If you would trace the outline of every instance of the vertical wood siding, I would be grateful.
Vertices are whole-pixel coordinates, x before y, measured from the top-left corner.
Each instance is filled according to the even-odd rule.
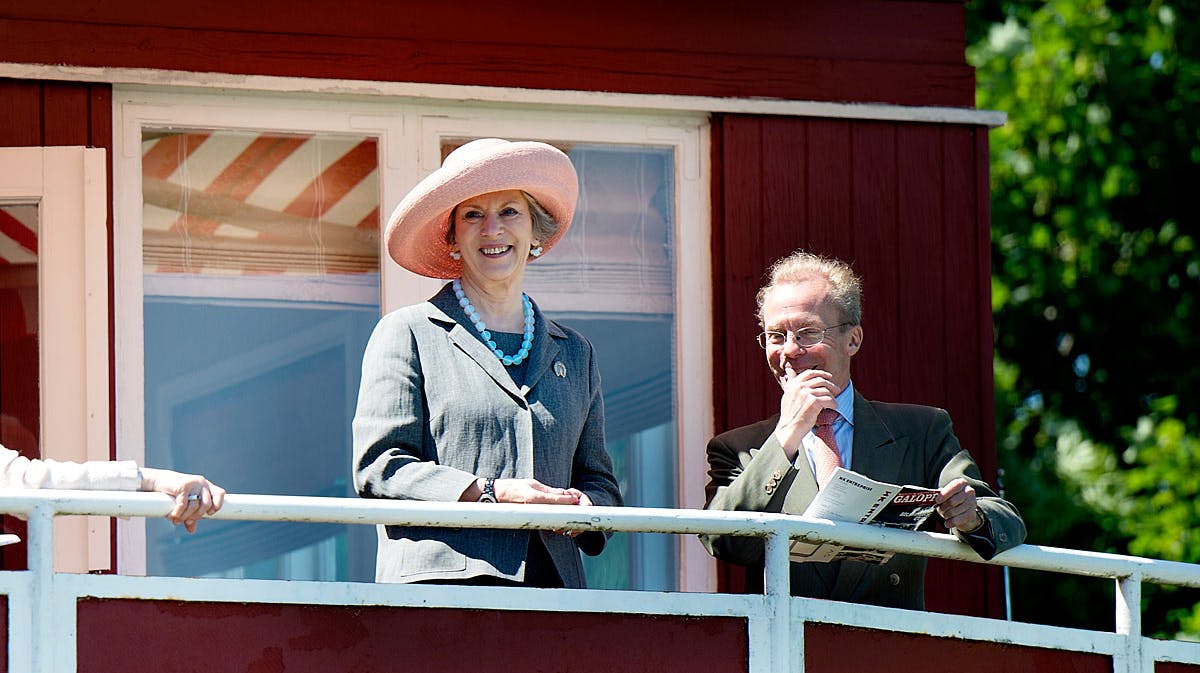
[[[197,602],[150,600],[87,599],[78,601],[78,671],[85,673],[199,670],[179,662],[211,660],[215,643],[221,650],[215,671],[364,671],[387,670],[436,673],[464,671],[637,671],[649,673],[687,671],[745,672],[748,668],[748,626],[746,618],[471,609]]]
[[[214,0],[202,3],[148,3],[132,1],[61,0],[51,3],[16,3],[0,12],[0,61],[97,67],[149,68],[200,72],[727,97],[751,97],[973,107],[974,71],[965,61],[965,24],[963,2],[928,0],[763,0],[750,6],[718,0],[614,0],[545,4],[534,11],[514,12],[510,5],[483,0],[461,0],[451,3],[364,0],[312,1],[301,10],[285,0]]]
[[[970,662],[971,673],[1009,673],[1015,671],[1070,671],[1074,673],[1107,673],[1114,670],[1112,658],[1102,654],[1013,645],[1009,643],[934,637],[915,634],[843,627],[809,622],[805,627],[805,673],[840,673],[844,671],[891,671],[898,673],[928,671],[952,671],[964,668],[964,662]],[[1155,670],[1163,671],[1161,662]]]
[[[995,483],[995,444],[992,407],[990,275],[986,130],[973,127],[883,122],[758,117],[731,115],[714,119],[719,207],[714,213],[714,267],[722,272],[715,284],[715,387],[724,392],[715,411],[718,432],[756,421],[777,412],[779,393],[752,338],[757,329],[755,295],[771,262],[799,248],[849,260],[864,279],[864,342],[853,368],[855,386],[869,398],[934,405],[949,410],[961,443],[972,452],[989,482]],[[973,564],[933,561],[926,581],[930,609],[996,616],[1003,613],[998,571]],[[725,589],[739,589],[738,571],[723,570]]]

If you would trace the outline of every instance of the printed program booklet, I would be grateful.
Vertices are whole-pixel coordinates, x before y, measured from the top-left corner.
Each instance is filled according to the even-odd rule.
[[[934,513],[938,490],[908,485],[902,486],[877,481],[858,473],[839,467],[802,514],[807,517],[871,524],[916,531]],[[828,562],[836,560],[852,560],[880,564],[885,563],[893,556],[893,552],[845,547],[835,542],[811,543],[794,539],[789,547],[792,562]]]

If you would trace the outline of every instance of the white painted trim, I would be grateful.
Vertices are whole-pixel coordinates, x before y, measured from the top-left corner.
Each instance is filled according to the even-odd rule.
[[[771,673],[775,671],[771,657],[772,616],[765,605],[760,614],[748,614],[748,673]],[[803,659],[793,661],[792,671],[803,671]]]
[[[679,162],[682,168],[677,175],[676,239],[678,243],[674,260],[676,267],[676,361],[677,381],[678,487],[680,507],[702,509],[704,505],[707,462],[705,454],[700,450],[715,433],[714,405],[713,318],[710,185],[711,180],[709,128],[706,124],[679,144]],[[715,591],[717,587],[716,565],[695,535],[680,539],[680,591]]]
[[[1160,661],[1193,664],[1200,664],[1200,648],[1193,642],[1156,640],[1152,638],[1143,638],[1143,649],[1146,657],[1154,661]]]
[[[142,287],[141,188],[123,188],[127,184],[141,185],[140,135],[134,140],[128,137],[127,124],[140,124],[137,112],[113,101],[113,230],[112,234],[113,248],[114,376],[116,453],[117,459],[131,459],[144,466],[145,450],[144,401],[144,345]],[[117,572],[141,575],[145,572],[145,519],[117,519]],[[129,182],[134,175],[137,182]]]
[[[935,106],[909,106],[862,103],[840,103],[757,98],[731,98],[653,94],[636,94],[571,90],[552,90],[462,85],[208,73],[134,68],[107,68],[15,63],[0,63],[0,77],[24,79],[99,82],[122,86],[179,87],[284,93],[326,94],[330,95],[450,100],[468,103],[566,106],[599,110],[728,113],[975,125],[995,127],[1005,124],[1007,113],[969,108]]]
[[[293,306],[300,305],[308,307],[376,307],[379,297],[379,274],[349,274],[325,276],[318,282],[307,276],[238,276],[222,277],[216,276],[200,277],[190,274],[172,274],[160,273],[145,279],[144,295],[150,297],[170,297],[186,300],[201,297],[243,306],[283,299],[288,300]]]
[[[866,609],[861,605],[836,601],[802,598],[793,598],[792,616],[795,628],[800,628],[800,622],[815,622],[901,632],[915,632],[934,637],[1012,643],[1030,646],[1075,651],[1112,656],[1123,649],[1126,638],[1114,633],[997,620],[980,617],[913,611],[894,608],[876,607]]]
[[[229,494],[215,519],[449,527],[556,530],[561,529],[753,536],[764,537],[777,534],[813,542],[837,542],[843,545],[992,565],[1115,579],[1139,573],[1144,582],[1200,588],[1200,564],[1024,544],[1003,552],[987,562],[953,535],[905,530],[776,513],[719,511],[687,509],[595,506],[586,509],[586,518],[578,506],[491,504],[332,497]],[[101,491],[0,489],[0,513],[30,514],[45,507],[61,514],[154,517],[165,516],[174,503],[166,494]],[[769,558],[785,571],[788,558],[785,554]]]
[[[339,102],[287,99],[244,92],[239,95],[223,95],[209,91],[166,92],[126,91],[117,89],[113,94],[114,248],[114,292],[117,429],[117,457],[145,463],[145,399],[142,241],[141,142],[143,128],[198,128],[293,133],[344,133],[373,137],[378,141],[381,212],[399,202],[407,188],[403,107],[389,101]],[[145,520],[118,520],[118,566],[121,573],[140,575],[146,572]],[[381,294],[392,294],[413,303],[426,297],[427,293],[413,291],[410,278],[418,278],[391,262],[381,241]],[[179,283],[166,278],[156,290],[179,291]],[[345,288],[360,300],[361,293]]]
[[[130,598],[243,603],[374,606],[414,606],[438,608],[465,608],[485,610],[535,610],[557,612],[586,612],[725,617],[764,613],[762,596],[729,594],[632,591],[589,589],[543,589],[504,587],[479,587],[426,584],[399,584],[200,578],[141,577],[114,575],[73,575],[60,578],[59,588],[79,596],[102,598]]]

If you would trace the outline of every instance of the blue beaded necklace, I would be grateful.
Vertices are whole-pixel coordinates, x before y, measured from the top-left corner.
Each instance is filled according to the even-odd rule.
[[[505,355],[497,346],[485,324],[463,290],[460,278],[452,281],[452,287],[459,304],[494,355],[506,366],[518,365],[528,357],[532,344],[534,333],[535,319],[531,300],[522,292],[522,303],[524,311],[524,332],[520,350],[514,355]]]

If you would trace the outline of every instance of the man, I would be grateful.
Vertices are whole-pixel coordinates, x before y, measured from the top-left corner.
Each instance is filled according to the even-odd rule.
[[[855,390],[851,380],[851,361],[862,345],[861,281],[844,262],[799,251],[773,265],[769,283],[759,291],[760,344],[764,348],[768,366],[782,388],[779,415],[712,438],[707,449],[709,469],[706,509],[802,513],[836,464],[885,482],[922,486],[939,489],[937,512],[950,530],[986,559],[1025,540],[1025,527],[1015,507],[996,496],[981,478],[978,467],[953,434],[950,418],[944,410],[930,407],[869,401]],[[853,561],[791,564],[792,595],[923,610],[925,558],[899,554],[883,565]],[[765,544],[761,538],[707,535],[701,541],[716,558],[761,569]],[[749,572],[750,588],[761,590],[762,572]],[[832,425],[832,436],[817,424]]]

